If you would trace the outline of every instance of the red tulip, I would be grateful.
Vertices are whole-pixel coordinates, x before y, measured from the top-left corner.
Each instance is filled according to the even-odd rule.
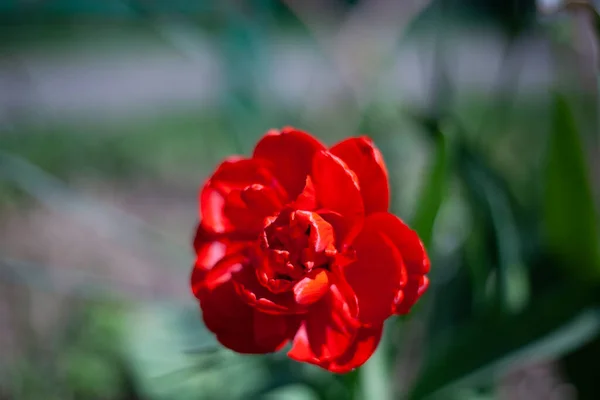
[[[269,131],[258,143],[251,158],[231,158],[224,161],[205,184],[200,193],[200,213],[202,217],[194,242],[196,260],[191,279],[193,293],[199,300],[205,323],[223,345],[239,353],[267,353],[279,350],[291,340],[292,345],[288,355],[295,360],[312,363],[336,373],[345,373],[363,364],[373,354],[380,340],[384,320],[394,314],[406,314],[428,287],[429,259],[417,234],[395,216],[389,213],[389,188],[387,171],[380,152],[368,137],[349,138],[328,149],[315,138],[294,128],[285,128],[281,131]]]

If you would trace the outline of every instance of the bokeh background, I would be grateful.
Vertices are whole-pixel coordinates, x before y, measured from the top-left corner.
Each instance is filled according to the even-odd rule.
[[[600,204],[600,141],[598,95],[598,16],[594,2],[550,0],[218,0],[1,0],[0,5],[0,399],[64,400],[265,399],[600,399],[600,261],[597,211]],[[432,258],[431,287],[410,316],[390,320],[380,349],[364,367],[343,377],[290,361],[284,355],[240,356],[220,348],[206,328],[188,287],[192,261],[191,240],[198,217],[197,190],[225,155],[250,153],[255,142],[268,128],[292,125],[311,132],[328,144],[353,135],[369,134],[381,149],[388,164],[393,192],[393,210],[420,232]]]

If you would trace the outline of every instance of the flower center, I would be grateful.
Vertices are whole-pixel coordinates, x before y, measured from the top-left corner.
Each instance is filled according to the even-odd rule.
[[[275,293],[291,290],[296,283],[314,269],[319,268],[329,269],[337,253],[333,227],[315,212],[294,210],[284,210],[277,216],[268,221],[261,236],[261,255],[257,270],[258,279],[260,283]]]

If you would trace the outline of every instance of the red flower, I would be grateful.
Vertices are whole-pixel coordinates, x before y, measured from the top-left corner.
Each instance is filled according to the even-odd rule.
[[[428,286],[429,261],[419,237],[398,218],[388,212],[389,194],[387,171],[380,153],[367,137],[346,139],[329,149],[307,133],[291,128],[280,131],[270,131],[257,143],[252,158],[230,158],[222,163],[200,191],[200,220],[194,244],[197,257],[191,279],[193,293],[199,299],[206,325],[224,346],[241,353],[265,353],[277,351],[292,339],[290,358],[311,363],[338,373],[347,372],[361,365],[374,353],[381,336],[383,323],[391,314],[406,314]]]

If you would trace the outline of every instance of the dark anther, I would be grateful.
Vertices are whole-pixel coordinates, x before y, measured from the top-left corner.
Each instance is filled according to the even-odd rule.
[[[277,279],[289,281],[290,281],[294,280],[288,275],[279,273],[275,273],[274,278]]]
[[[311,229],[311,225],[308,225],[306,231],[305,230],[305,235],[308,235],[306,236],[310,235]]]
[[[269,240],[269,247],[270,247],[274,249],[283,249],[284,247],[283,243],[279,237],[277,236],[273,237]]]

